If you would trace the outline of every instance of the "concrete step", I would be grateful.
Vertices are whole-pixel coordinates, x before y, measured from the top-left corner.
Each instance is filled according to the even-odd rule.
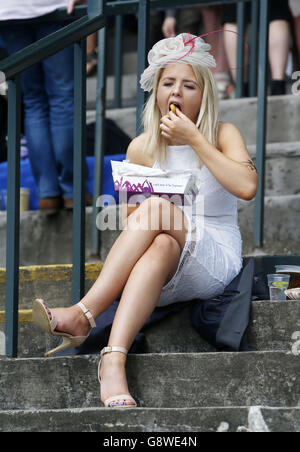
[[[251,349],[255,351],[270,351],[274,350],[291,351],[293,342],[291,337],[296,331],[300,331],[300,303],[297,301],[273,302],[267,301],[253,301],[251,307],[251,313],[249,325],[246,334],[247,341]],[[212,352],[217,350],[201,338],[191,324],[190,313],[189,306],[177,314],[173,314],[168,318],[161,321],[145,330],[147,349],[150,353],[183,352]]]
[[[300,113],[300,96],[290,95],[272,96],[268,97],[267,116],[267,143],[294,142],[300,141],[300,129],[298,125],[298,120]],[[247,144],[256,144],[257,98],[244,98],[242,99],[226,100],[220,101],[220,120],[226,122],[233,122],[241,131]],[[136,136],[136,109],[133,107],[124,109],[106,110],[107,117],[114,119],[117,123],[128,135],[132,137]],[[128,83],[132,88],[136,86],[136,79]],[[90,111],[88,117],[93,117],[96,112]],[[125,88],[129,91],[129,87]]]
[[[127,106],[131,108],[136,106],[137,78],[136,73],[134,74],[124,74],[122,77],[121,90],[122,108]],[[87,79],[87,111],[96,110],[96,95],[97,81],[96,77],[92,77]],[[114,76],[108,76],[106,82],[106,107],[110,109],[114,108],[114,84],[115,80]],[[127,57],[131,64],[135,64],[135,55],[131,53],[127,53]]]
[[[264,209],[264,238],[263,253],[270,255],[275,255],[277,254],[286,255],[300,254],[300,231],[299,224],[300,202],[300,194],[295,195],[271,196],[265,196]],[[254,200],[250,201],[238,200],[238,217],[243,243],[243,254],[247,255],[251,255],[253,251],[253,236],[254,220],[253,216],[254,208]]]
[[[289,352],[295,343],[294,334],[300,331],[300,302],[292,300],[283,302],[257,301],[252,302],[250,321],[246,334],[247,341],[251,350],[256,351],[268,351],[277,350]],[[179,313],[173,314],[157,323],[145,328],[145,340],[143,344],[143,352],[160,353],[215,352],[215,348],[204,340],[200,336],[191,323],[189,305]],[[42,357],[47,350],[55,347],[59,343],[58,339],[42,332],[33,322],[31,309],[20,311],[19,324],[18,357]],[[3,310],[0,314],[0,355],[5,355],[4,317]],[[64,305],[65,298],[62,296],[56,299],[51,298],[51,289],[48,293],[47,301],[50,307],[56,307]],[[27,302],[32,307],[32,299]],[[40,296],[44,292],[40,292],[35,296]],[[23,305],[24,300],[20,299]]]
[[[24,266],[31,265],[68,264],[72,262],[72,239],[73,215],[69,212],[61,211],[54,219],[50,219],[43,212],[37,211],[21,212],[20,223],[20,265]],[[265,197],[264,243],[263,252],[270,255],[300,254],[300,231],[299,226],[300,194],[296,195],[270,196]],[[238,204],[239,216],[239,223],[243,240],[243,255],[251,255],[253,250],[253,211],[254,201],[245,201],[239,200]],[[111,230],[101,231],[101,240],[100,259],[104,261],[113,244],[120,233],[121,229]],[[5,267],[6,257],[6,212],[0,212],[0,267]],[[86,211],[86,261],[96,260],[91,255],[91,240],[92,208],[88,207]],[[120,227],[118,207],[111,207],[109,211],[112,216],[117,219],[117,228]]]
[[[268,143],[266,149],[265,174],[265,196],[272,196],[293,195],[300,194],[300,188],[299,179],[300,175],[299,171],[300,163],[300,142],[289,142],[284,143]],[[252,158],[255,158],[256,154],[256,145],[248,145],[248,151]]]
[[[298,356],[284,352],[268,352],[218,353],[143,354],[139,355],[129,354],[127,362],[127,377],[130,390],[140,407],[165,408],[220,407],[252,406],[299,407],[300,382],[299,377],[300,364]],[[97,380],[97,367],[99,358],[96,354],[72,357],[42,358],[20,359],[0,358],[1,371],[0,380],[0,410],[66,409],[99,407],[99,384]]]
[[[55,410],[24,410],[0,411],[0,432],[144,432],[300,432],[300,408],[274,408],[253,406],[255,407],[220,407],[188,408],[140,408],[128,410],[116,410],[101,408],[79,408]],[[148,436],[144,438],[139,438],[138,443],[143,440],[148,446],[154,445],[155,439]],[[188,437],[186,445],[199,444],[199,438],[190,438],[198,443],[192,443]],[[102,444],[110,439],[104,437]]]
[[[46,297],[49,302],[49,306],[54,307],[66,306],[72,304],[72,264],[54,265],[36,266],[20,267],[19,274],[19,310],[32,309],[32,301],[36,298]],[[102,262],[95,263],[85,263],[85,290],[88,291],[97,278],[103,266]],[[4,310],[5,302],[5,286],[6,272],[4,268],[0,268],[0,311]]]

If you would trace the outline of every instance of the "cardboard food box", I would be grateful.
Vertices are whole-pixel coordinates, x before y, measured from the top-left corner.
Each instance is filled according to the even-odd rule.
[[[183,203],[190,205],[197,194],[197,188],[194,175],[190,172],[186,171],[168,171],[160,169],[147,167],[130,163],[126,161],[121,162],[111,161],[114,184],[115,190],[119,192],[119,196],[122,197],[122,201],[130,204],[130,198],[135,195],[134,204],[136,201],[136,195],[142,195],[146,198],[153,195],[167,197],[176,204],[184,205]]]

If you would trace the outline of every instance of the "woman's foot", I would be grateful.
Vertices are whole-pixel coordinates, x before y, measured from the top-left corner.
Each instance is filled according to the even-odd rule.
[[[135,405],[132,399],[127,400],[123,398],[118,400],[117,396],[127,394],[131,398],[128,387],[126,376],[125,364],[126,362],[126,357],[123,353],[117,352],[112,353],[108,353],[102,356],[101,360],[100,369],[100,376],[101,380],[100,385],[100,398],[103,403],[112,396],[115,400],[112,406]]]
[[[70,307],[62,308],[51,309],[51,313],[57,320],[57,325],[54,331],[67,333],[73,336],[85,336],[90,332],[91,327],[87,319],[80,308],[75,305]]]

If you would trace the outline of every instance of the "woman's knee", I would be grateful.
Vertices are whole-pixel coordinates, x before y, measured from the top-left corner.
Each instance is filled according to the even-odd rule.
[[[156,236],[152,243],[151,248],[153,252],[159,259],[164,260],[172,260],[173,263],[175,258],[175,260],[180,258],[181,250],[180,246],[176,239],[166,233],[161,233]]]
[[[152,196],[152,197],[145,199],[135,211],[135,217],[133,217],[134,220],[139,222],[148,229],[155,230],[162,230],[162,222],[163,218],[170,218],[171,209],[170,209],[171,203],[164,199],[160,198],[156,196]]]
[[[174,205],[170,200],[161,197],[155,196],[151,196],[153,197],[148,198],[141,203],[139,209],[150,216],[150,214],[153,218],[158,216],[166,218],[170,217],[177,208]]]
[[[146,209],[148,210],[160,208],[164,206],[166,207],[168,202],[170,205],[170,202],[163,198],[156,196],[151,196],[143,201],[140,206],[141,209]]]

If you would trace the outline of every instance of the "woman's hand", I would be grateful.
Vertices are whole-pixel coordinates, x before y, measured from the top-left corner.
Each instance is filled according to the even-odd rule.
[[[169,111],[168,115],[162,117],[160,126],[161,134],[165,137],[168,142],[172,143],[172,145],[184,145],[186,144],[191,145],[196,135],[202,135],[194,123],[185,115],[181,112],[179,108],[176,108],[176,114],[171,111]]]
[[[67,13],[70,14],[73,12],[74,8],[75,5],[78,4],[86,4],[87,2],[87,0],[69,0],[68,6],[67,9]]]
[[[171,17],[167,17],[164,21],[162,27],[162,31],[165,38],[167,38],[174,37],[176,34],[176,18]]]

